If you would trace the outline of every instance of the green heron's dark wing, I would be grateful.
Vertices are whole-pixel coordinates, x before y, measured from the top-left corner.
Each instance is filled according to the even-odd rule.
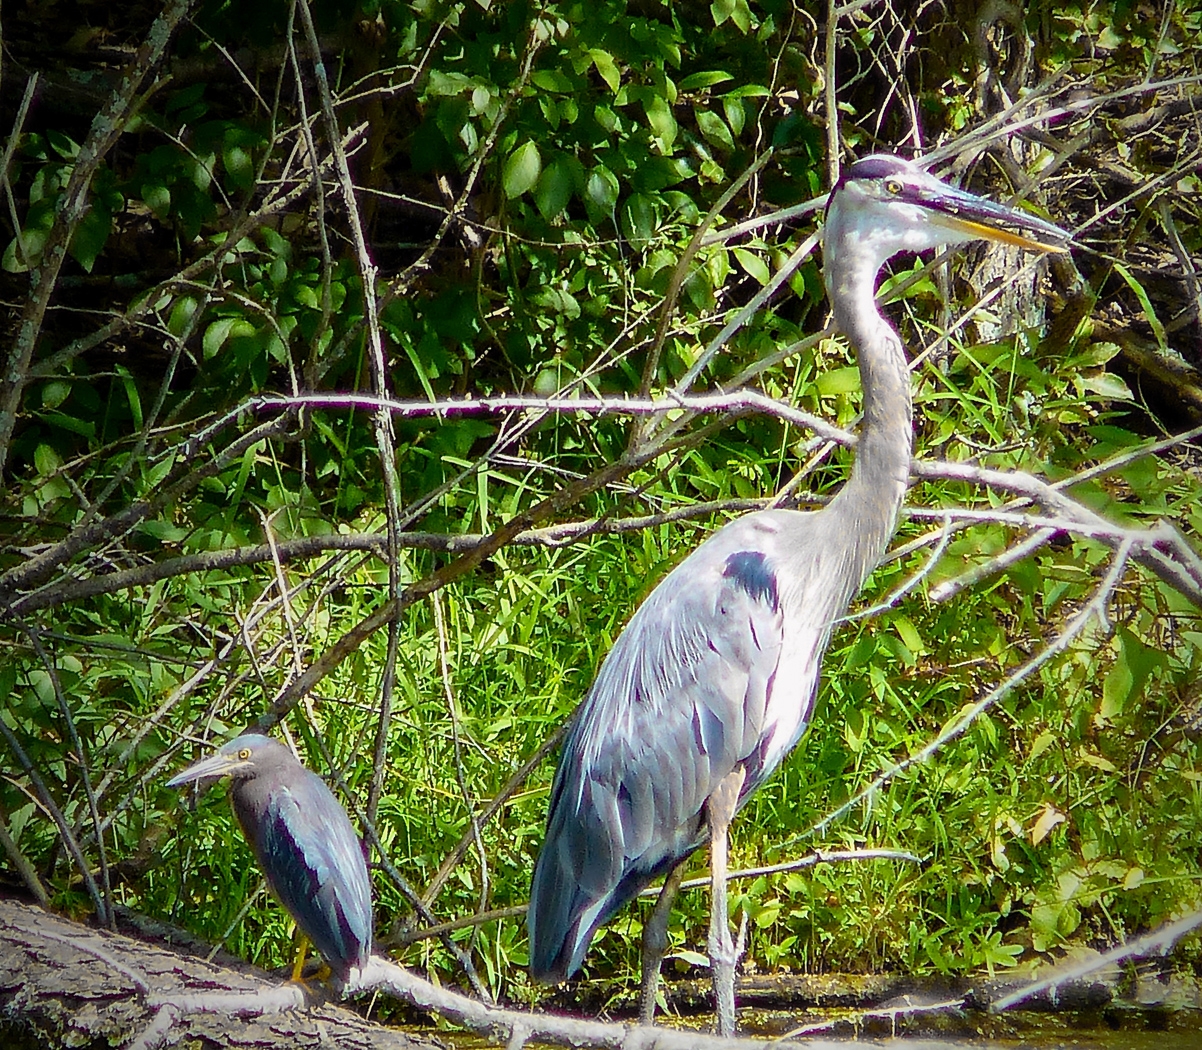
[[[302,930],[338,976],[345,978],[351,968],[364,966],[370,952],[372,932],[371,888],[362,847],[344,809],[319,777],[298,765],[289,770],[288,783],[266,784],[263,777],[235,786],[235,804],[244,827],[247,823],[246,804],[251,803],[258,812],[259,835],[248,834],[270,886]],[[260,790],[252,792],[245,790],[257,786]]]

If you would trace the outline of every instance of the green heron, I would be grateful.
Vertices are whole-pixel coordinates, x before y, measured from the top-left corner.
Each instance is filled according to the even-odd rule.
[[[247,734],[231,740],[212,755],[192,765],[166,782],[172,788],[207,778],[231,777],[230,799],[235,814],[270,887],[339,981],[345,984],[353,970],[362,968],[369,958],[373,925],[370,883],[364,853],[347,814],[325,783],[297,760],[286,746],[263,735]]]

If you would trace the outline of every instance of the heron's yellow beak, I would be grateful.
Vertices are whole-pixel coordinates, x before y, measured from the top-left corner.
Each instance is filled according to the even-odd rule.
[[[1067,245],[1039,240],[1005,228],[980,222],[958,215],[944,214],[939,215],[938,222],[945,227],[972,237],[1010,245],[1029,250],[1050,253],[1063,253],[1068,251]]]
[[[1041,252],[1065,252],[1071,236],[1067,231],[1029,212],[990,200],[934,180],[933,184],[908,186],[903,189],[903,198],[926,209],[932,223],[971,239],[983,239]]]

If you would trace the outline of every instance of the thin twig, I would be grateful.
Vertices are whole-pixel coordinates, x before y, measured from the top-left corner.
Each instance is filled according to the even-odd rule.
[[[815,250],[821,236],[816,232],[809,235],[790,255],[765,286],[758,290],[754,297],[730,319],[710,342],[675,387],[676,396],[685,397],[697,378],[714,357],[737,331],[747,323],[762,306],[768,302],[786,283],[803,260]]]
[[[389,292],[381,299],[381,309],[393,300],[406,292],[413,280],[429,266],[431,260],[469,200],[485,163],[506,123],[511,105],[521,95],[529,81],[535,59],[552,34],[543,32],[537,12],[532,22],[521,69],[518,77],[501,103],[489,132],[481,143],[473,163],[464,180],[464,187],[422,254],[397,277],[389,281]]]
[[[342,145],[334,103],[308,1],[302,0],[298,5],[307,40],[322,108],[362,285],[368,364],[373,389],[380,398],[387,398],[388,375],[380,326],[377,286],[378,270],[369,251],[346,155]],[[383,480],[387,542],[388,596],[390,602],[396,603],[401,588],[399,534],[400,528],[400,482],[397,470],[392,416],[382,407],[372,414],[373,427]],[[373,774],[367,806],[368,815],[373,821],[383,789],[383,776],[390,724],[400,636],[399,618],[388,622],[386,653],[379,686],[380,709],[373,758]]]
[[[9,815],[0,803],[0,845],[12,866],[26,887],[43,909],[49,907],[49,895],[36,869],[14,839],[9,829]]]
[[[508,1042],[516,1030],[524,1039],[564,1046],[606,1047],[616,1050],[744,1050],[761,1043],[755,1041],[719,1037],[696,1031],[617,1024],[541,1013],[491,1008],[448,989],[437,987],[376,955],[371,957],[355,990],[383,990],[462,1027]]]
[[[308,394],[291,397],[268,395],[252,398],[246,406],[262,411],[292,407],[350,408],[373,411],[383,407],[393,414],[403,417],[478,415],[507,412],[610,414],[636,416],[689,412],[713,413],[762,412],[810,430],[824,438],[848,446],[856,444],[856,435],[753,389],[740,389],[729,393],[709,394],[673,394],[658,398],[541,397],[520,395],[476,398],[471,397],[442,399],[435,402],[386,400],[359,394]]]
[[[929,600],[936,602],[945,602],[966,590],[971,589],[984,580],[996,575],[1036,552],[1048,543],[1061,530],[1051,527],[1044,527],[1038,529],[1029,536],[982,564],[974,567],[956,577],[942,581],[931,587],[928,592]],[[948,534],[945,527],[943,535]]]
[[[1117,946],[1106,952],[1079,962],[1051,967],[1051,972],[1046,976],[1011,992],[990,1004],[990,1012],[997,1013],[1049,991],[1054,1004],[1056,991],[1064,984],[1079,980],[1088,975],[1129,959],[1166,954],[1179,939],[1202,925],[1202,911],[1194,911],[1179,919],[1165,924],[1148,934]]]
[[[884,849],[854,849],[850,850],[817,850],[804,857],[775,864],[728,872],[727,881],[761,877],[766,875],[803,870],[822,864],[846,863],[870,860],[887,860],[921,864],[921,858],[907,851]],[[711,880],[709,875],[683,881],[679,886],[681,890],[711,887]],[[660,892],[658,887],[649,887],[639,894],[645,897],[657,896]]]
[[[834,1028],[840,1025],[851,1025],[855,1030],[865,1021],[877,1019],[886,1020],[895,1023],[900,1018],[957,1010],[964,1006],[966,996],[961,996],[932,1002],[906,1002],[898,1005],[859,1010],[823,1021],[797,1027],[785,1033],[780,1039],[785,1040],[808,1037]]]
[[[558,729],[544,740],[530,757],[516,770],[498,793],[484,808],[476,819],[476,825],[485,826],[499,810],[526,781],[533,769],[542,762],[546,755],[559,746],[570,725],[570,720],[561,724]],[[445,857],[438,870],[430,881],[422,897],[424,903],[431,904],[438,895],[451,873],[461,860],[476,838],[474,828],[469,828],[451,852]]]
[[[456,780],[468,815],[469,830],[479,859],[480,873],[480,886],[477,912],[486,910],[490,886],[488,858],[480,833],[480,823],[475,814],[475,804],[468,786],[462,760],[462,748],[459,731],[457,707],[452,680],[449,653],[449,643],[440,593],[431,594],[438,643],[439,666],[451,729]],[[475,950],[475,928],[469,950]]]
[[[291,426],[292,414],[286,414],[253,428],[235,439],[205,462],[160,485],[152,498],[135,501],[105,518],[85,527],[76,527],[61,541],[18,564],[0,576],[0,599],[43,582],[61,565],[81,552],[132,529],[142,521],[170,505],[239,458],[251,447],[271,437],[285,433]]]
[[[707,243],[707,235],[710,228],[733,198],[754,175],[760,171],[772,156],[772,149],[762,152],[722,194],[697,228],[673,270],[667,289],[663,298],[656,330],[647,357],[639,390],[640,397],[649,398],[653,386],[663,345],[669,331],[670,323],[680,291],[690,271],[691,262],[701,247]]]
[[[26,254],[23,232],[9,175],[12,160],[21,141],[22,132],[38,85],[40,75],[36,70],[28,78],[22,98],[17,110],[12,129],[0,160],[0,180],[2,184],[10,219],[15,235],[16,252],[18,260],[26,270],[31,268],[30,261]]]
[[[79,871],[97,914],[103,920],[107,913],[106,901],[96,884],[88,864],[65,816],[54,800],[45,783],[5,719],[0,718],[0,732],[17,762],[25,771],[41,804],[54,820],[63,843]]]
[[[109,929],[115,929],[111,880],[106,847],[103,836],[100,832],[100,819],[96,795],[92,785],[89,759],[79,735],[74,716],[63,690],[57,666],[43,645],[36,629],[23,619],[18,619],[17,626],[25,635],[49,678],[66,731],[66,735],[76,759],[78,773],[87,803],[87,811],[95,830],[101,889],[104,905],[97,915],[101,923]]]

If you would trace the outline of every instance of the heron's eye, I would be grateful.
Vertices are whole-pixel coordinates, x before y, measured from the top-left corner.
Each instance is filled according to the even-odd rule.
[[[252,754],[251,749],[247,748],[243,748],[238,751],[237,756],[239,760],[246,761],[250,759]]]
[[[899,195],[903,189],[903,185],[898,179],[887,179],[884,184],[886,191],[891,195]]]

